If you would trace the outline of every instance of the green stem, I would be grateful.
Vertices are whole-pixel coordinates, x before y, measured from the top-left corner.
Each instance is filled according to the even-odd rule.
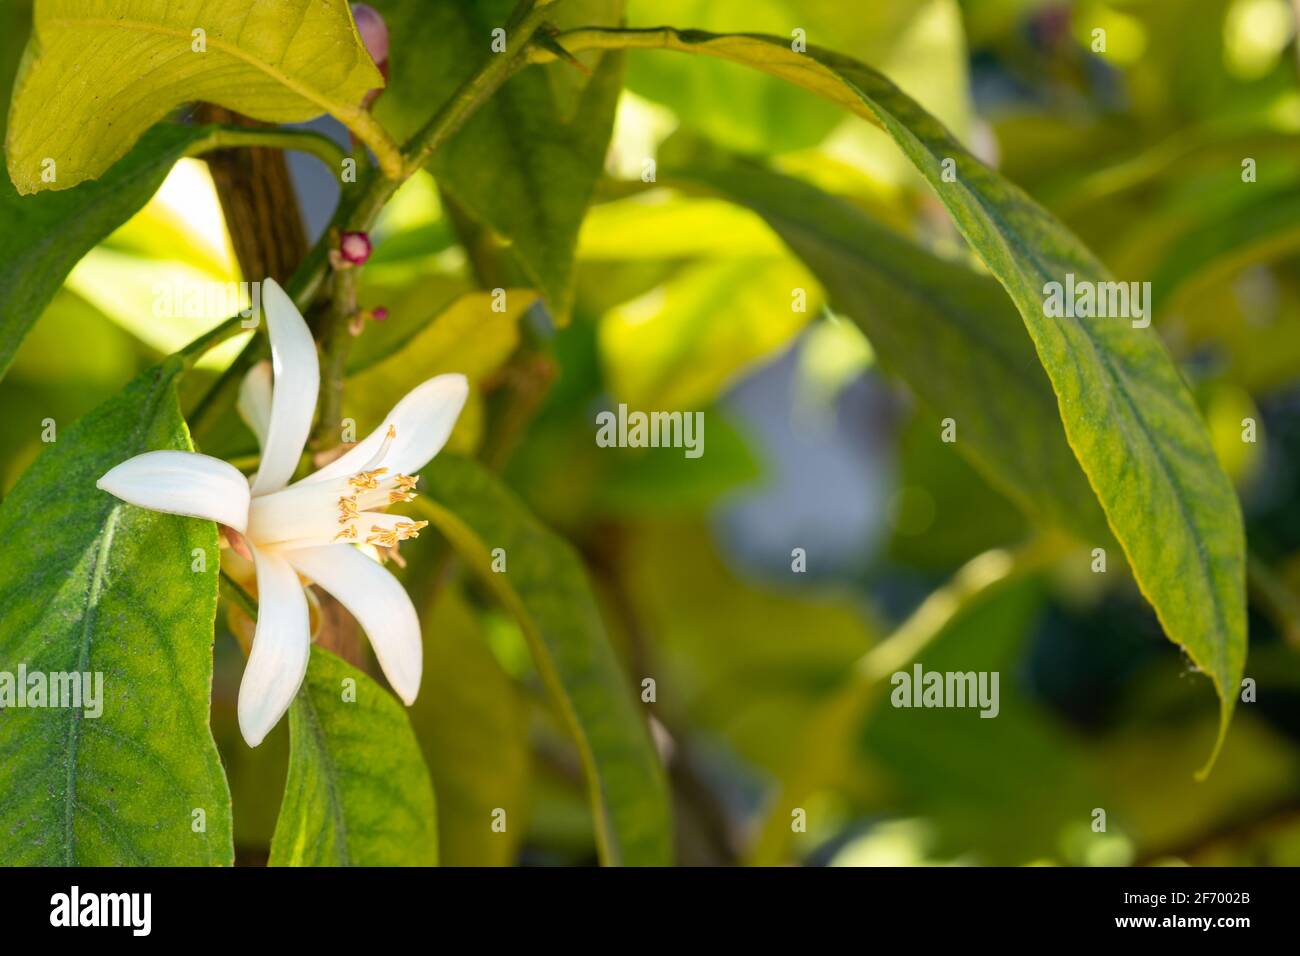
[[[219,577],[221,594],[238,606],[251,618],[256,620],[258,613],[258,606],[256,601],[241,585],[228,575],[225,570],[221,570]]]
[[[374,143],[357,133],[376,153],[381,169],[371,170],[357,198],[351,202],[341,201],[333,221],[291,279],[287,290],[304,313],[315,299],[327,274],[329,246],[337,230],[369,231],[396,190],[427,163],[434,153],[454,135],[483,102],[507,80],[518,62],[527,62],[526,52],[535,33],[545,20],[545,11],[561,0],[521,0],[509,22],[506,52],[494,54],[484,66],[459,87],[444,106],[410,140],[400,153],[400,162],[376,149]],[[351,339],[346,327],[352,312],[332,307],[316,334],[319,341],[332,343],[323,371],[328,385],[322,396],[323,407],[339,400],[331,394],[342,389],[342,378],[334,379],[332,369],[345,370]],[[196,406],[193,416],[206,416],[216,406],[216,398],[251,362],[258,345],[254,339]],[[185,348],[186,355],[202,354],[204,338],[237,328],[241,319],[234,317]]]
[[[873,647],[852,667],[844,684],[811,717],[802,735],[807,744],[773,800],[749,861],[757,865],[775,865],[783,859],[790,835],[790,812],[827,783],[838,761],[859,734],[890,675],[908,666],[958,618],[998,589],[1048,566],[1064,552],[1068,544],[1055,536],[1037,539],[1015,551],[996,549],[984,552],[963,565],[945,585],[936,590],[887,638]]]
[[[247,147],[264,147],[303,152],[318,158],[339,177],[347,154],[345,150],[327,137],[309,130],[297,129],[225,126],[213,126],[209,134],[191,145],[186,151],[187,156],[196,156],[219,149]]]

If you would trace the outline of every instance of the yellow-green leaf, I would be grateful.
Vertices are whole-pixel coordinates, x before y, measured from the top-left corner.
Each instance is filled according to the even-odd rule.
[[[940,123],[880,73],[852,59],[810,45],[806,53],[793,52],[787,39],[755,35],[724,35],[661,28],[641,31],[585,30],[564,34],[566,49],[647,47],[710,55],[760,69],[815,92],[886,130],[948,208],[957,226],[1016,304],[1055,392],[1068,439],[1127,556],[1140,589],[1157,613],[1165,632],[1211,678],[1220,699],[1221,728],[1207,770],[1217,755],[1231,718],[1246,651],[1245,546],[1240,507],[1231,484],[1214,455],[1206,427],[1187,388],[1153,327],[1133,328],[1128,318],[1088,319],[1048,317],[1044,300],[1048,282],[1111,282],[1106,269],[1078,239],[1022,191],[979,161]]]
[[[361,42],[347,4],[338,0],[210,0],[182,5],[163,0],[37,0],[34,29],[15,87],[6,141],[8,171],[20,194],[68,188],[101,175],[148,129],[184,102],[208,101],[267,122],[298,122],[331,112],[371,146],[387,168],[398,157],[395,145],[360,105],[365,93],[384,82]]]

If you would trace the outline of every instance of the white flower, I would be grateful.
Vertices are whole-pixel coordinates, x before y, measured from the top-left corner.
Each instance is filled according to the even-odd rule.
[[[427,523],[381,512],[390,504],[414,498],[415,473],[445,444],[469,392],[465,376],[452,374],[433,377],[405,395],[373,433],[333,462],[289,486],[308,437],[319,388],[319,365],[314,341],[301,315],[280,286],[268,278],[263,286],[263,308],[271,344],[272,362],[253,369],[242,383],[238,408],[258,436],[262,451],[259,471],[250,480],[229,463],[196,452],[150,451],[112,468],[96,486],[130,503],[157,511],[214,520],[245,537],[255,565],[259,606],[252,648],[239,690],[238,719],[247,744],[256,747],[285,713],[306,674],[310,641],[308,604],[299,575],[331,593],[361,624],[392,687],[408,705],[415,700],[421,679],[422,657],[418,617],[403,587],[383,566],[353,545],[366,543],[388,548],[416,534]]]

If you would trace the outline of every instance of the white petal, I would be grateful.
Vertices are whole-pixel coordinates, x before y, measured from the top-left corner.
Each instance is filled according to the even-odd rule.
[[[251,652],[240,684],[237,711],[241,732],[250,747],[258,746],[288,709],[306,674],[310,651],[309,618],[306,596],[293,567],[279,554],[254,548],[257,575],[258,617]]]
[[[391,473],[414,474],[436,455],[448,439],[468,396],[468,383],[464,375],[444,374],[424,382],[401,399],[378,428],[345,454],[306,478],[300,484],[348,476],[367,468],[382,445],[391,425],[396,436],[381,463]]]
[[[422,671],[422,653],[418,616],[402,585],[381,565],[346,543],[322,547],[280,552],[284,558],[340,602],[358,621],[366,633],[387,679],[402,700],[409,706],[417,697]]]
[[[174,451],[153,451],[136,456],[114,467],[96,482],[96,486],[129,503],[161,512],[209,519],[228,526],[242,533],[246,530],[250,501],[248,480],[233,466],[216,458],[192,452]]]
[[[246,375],[241,383],[236,406],[241,417],[257,437],[259,449],[265,446],[271,413],[273,390],[272,367],[270,361],[263,361],[254,365]]]
[[[263,494],[283,488],[295,470],[309,433],[319,388],[319,364],[314,341],[306,324],[293,302],[274,280],[266,279],[262,284],[262,311],[266,318],[271,347],[274,380],[270,417],[259,470],[252,484],[253,495]]]

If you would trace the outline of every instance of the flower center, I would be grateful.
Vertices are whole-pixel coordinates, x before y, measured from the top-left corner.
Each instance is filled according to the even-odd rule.
[[[363,543],[393,549],[399,542],[417,537],[428,522],[385,513],[387,506],[414,500],[418,477],[389,472],[382,464],[396,435],[391,427],[381,447],[363,469],[349,476],[319,481],[307,480],[283,490],[254,498],[251,505],[248,536],[255,545],[286,550],[324,545],[336,542]]]

